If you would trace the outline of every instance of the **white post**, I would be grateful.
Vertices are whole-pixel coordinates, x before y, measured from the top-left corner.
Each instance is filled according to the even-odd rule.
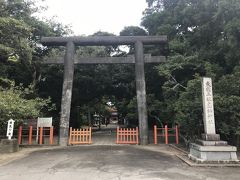
[[[14,123],[15,121],[12,119],[11,118],[8,122],[7,131],[6,137],[7,136],[10,141],[13,135]]]

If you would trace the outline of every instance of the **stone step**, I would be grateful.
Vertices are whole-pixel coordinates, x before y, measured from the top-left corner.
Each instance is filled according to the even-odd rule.
[[[207,141],[198,139],[197,141],[196,139],[196,143],[200,145],[207,146],[227,146],[228,145],[227,141]]]

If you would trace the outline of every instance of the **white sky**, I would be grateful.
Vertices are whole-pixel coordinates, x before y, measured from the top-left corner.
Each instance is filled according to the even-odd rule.
[[[45,0],[45,2],[40,4],[48,6],[48,10],[40,15],[43,17],[50,18],[54,16],[57,16],[56,20],[66,25],[71,25],[71,29],[74,31],[74,35],[90,35],[100,30],[105,31],[119,35],[119,32],[126,26],[140,26],[142,16],[142,12],[147,8],[146,0]]]

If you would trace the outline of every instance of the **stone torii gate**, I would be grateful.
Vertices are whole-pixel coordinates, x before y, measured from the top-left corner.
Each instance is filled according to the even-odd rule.
[[[55,63],[57,64],[64,63],[64,75],[62,94],[60,123],[59,144],[62,146],[66,146],[68,141],[69,122],[70,116],[71,103],[72,93],[73,80],[74,68],[74,64],[101,64],[99,63],[108,64],[114,63],[117,64],[122,64],[124,63],[135,64],[136,88],[137,98],[138,118],[139,124],[140,144],[144,145],[148,144],[148,121],[147,116],[146,97],[145,78],[144,67],[144,63],[158,63],[166,61],[164,56],[158,56],[144,55],[143,45],[163,44],[162,45],[167,43],[167,36],[93,36],[91,37],[43,37],[41,40],[42,44],[46,46],[66,46],[66,51],[63,63],[63,58],[58,58],[54,60],[50,59],[44,63]],[[112,57],[90,58],[85,58],[75,59],[75,46],[106,46],[108,45],[134,45],[135,49],[135,59],[133,56],[123,57]]]

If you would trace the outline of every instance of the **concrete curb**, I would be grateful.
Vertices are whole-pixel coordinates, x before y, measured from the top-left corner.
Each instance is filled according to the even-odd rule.
[[[177,157],[188,165],[192,167],[240,167],[240,163],[195,163],[195,162],[190,160],[187,155],[184,155],[176,154]]]
[[[178,147],[173,144],[169,144],[169,146],[179,151],[184,154],[187,154],[190,153]]]

